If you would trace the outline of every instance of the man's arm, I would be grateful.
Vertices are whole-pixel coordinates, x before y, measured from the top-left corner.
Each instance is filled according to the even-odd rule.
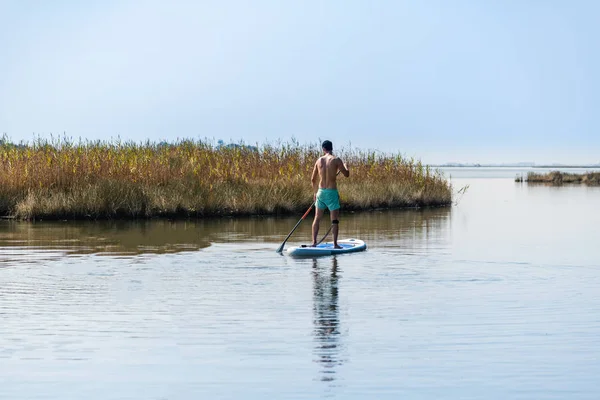
[[[316,194],[318,190],[319,180],[319,173],[317,165],[318,161],[317,161],[314,166],[312,175],[311,180],[314,196],[314,200],[316,200]]]
[[[339,158],[338,159],[339,170],[345,177],[349,177],[350,173],[350,172],[345,163]]]

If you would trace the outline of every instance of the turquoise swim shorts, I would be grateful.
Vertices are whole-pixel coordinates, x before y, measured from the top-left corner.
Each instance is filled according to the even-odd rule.
[[[329,189],[319,188],[317,193],[316,200],[316,208],[323,209],[328,208],[331,212],[340,208],[339,195],[337,189]]]

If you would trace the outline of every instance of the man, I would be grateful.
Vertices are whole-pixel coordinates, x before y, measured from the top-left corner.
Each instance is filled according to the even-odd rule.
[[[315,218],[312,227],[312,237],[313,241],[312,246],[316,246],[320,222],[324,214],[325,208],[329,209],[332,223],[332,227],[334,248],[342,248],[337,244],[339,225],[339,212],[340,206],[336,180],[338,172],[341,172],[345,177],[349,177],[350,172],[345,163],[339,157],[335,157],[332,153],[333,147],[331,141],[325,140],[322,144],[324,155],[317,160],[314,166],[311,180],[313,188],[316,207]]]

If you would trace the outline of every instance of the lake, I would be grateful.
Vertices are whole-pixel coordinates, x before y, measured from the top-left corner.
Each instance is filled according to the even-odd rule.
[[[333,399],[600,399],[600,211],[600,188],[581,186],[556,187],[513,182],[515,175],[526,170],[495,168],[447,168],[456,192],[468,184],[467,190],[455,196],[455,206],[443,209],[341,213],[340,238],[357,237],[368,242],[367,252],[314,259],[292,259],[274,252],[301,216],[282,218],[263,217],[196,221],[88,222],[0,222],[0,399]],[[310,221],[304,221],[286,246],[309,242]]]

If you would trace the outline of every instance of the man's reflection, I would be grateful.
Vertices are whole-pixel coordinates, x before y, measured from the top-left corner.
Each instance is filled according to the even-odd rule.
[[[327,267],[319,267],[317,260],[313,258],[313,271],[314,323],[315,353],[317,357],[315,361],[321,364],[322,381],[334,381],[335,367],[341,364],[340,355],[340,338],[339,321],[338,298],[338,271],[337,258],[333,256],[331,270]]]

